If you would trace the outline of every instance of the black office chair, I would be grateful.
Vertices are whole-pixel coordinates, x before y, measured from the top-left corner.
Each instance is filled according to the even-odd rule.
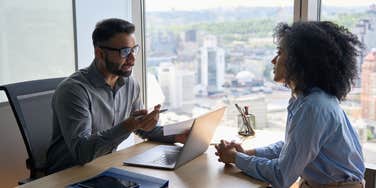
[[[55,78],[51,79],[39,80],[23,82],[0,86],[0,90],[4,90],[6,94],[16,120],[27,150],[28,158],[26,161],[26,166],[30,171],[30,176],[28,179],[19,181],[18,184],[23,184],[38,178],[45,176],[46,156],[47,150],[49,146],[52,135],[52,111],[51,102],[53,94],[57,86],[64,78]]]

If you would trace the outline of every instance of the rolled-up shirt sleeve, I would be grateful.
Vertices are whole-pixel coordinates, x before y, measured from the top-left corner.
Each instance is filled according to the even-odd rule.
[[[274,143],[265,147],[256,148],[255,151],[256,151],[255,156],[260,157],[262,157],[270,159],[278,158],[282,148],[284,144],[283,140],[278,142]]]
[[[236,166],[248,175],[266,182],[271,183],[273,187],[289,187],[302,173],[305,167],[316,158],[323,143],[329,136],[330,131],[325,128],[327,118],[323,117],[327,114],[320,113],[313,109],[310,105],[304,107],[298,110],[292,120],[287,134],[289,134],[284,144],[275,145],[266,149],[259,150],[260,154],[257,156],[251,156],[237,152],[236,155],[235,162]],[[272,149],[277,147],[282,146],[280,153],[278,158],[273,158],[279,149]],[[262,157],[262,154],[267,154]]]
[[[92,120],[90,110],[90,105],[89,98],[85,91],[85,88],[80,86],[79,84],[68,84],[61,87],[58,92],[55,92],[53,103],[53,109],[55,113],[57,121],[59,121],[61,131],[69,150],[72,154],[78,164],[84,164],[99,156],[109,153],[118,145],[120,141],[129,136],[129,133],[123,125],[119,124],[109,129],[97,132],[92,135]]]

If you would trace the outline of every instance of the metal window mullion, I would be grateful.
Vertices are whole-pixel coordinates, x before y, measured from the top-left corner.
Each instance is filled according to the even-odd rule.
[[[304,0],[294,0],[293,11],[294,9],[293,16],[294,14],[293,18],[293,22],[296,22],[301,21],[302,17],[301,19],[302,15],[302,1]]]
[[[294,0],[294,22],[299,21],[318,21],[320,20],[321,0]]]
[[[76,4],[76,0],[72,0],[72,6],[73,22],[73,30],[74,46],[74,57],[75,61],[74,63],[75,71],[79,70],[78,69],[78,42],[77,23],[77,19]]]
[[[145,23],[144,0],[139,0],[141,1],[132,1],[132,21],[135,25],[136,29],[135,36],[136,34],[136,38],[141,46],[140,51],[136,60],[135,68],[135,72],[134,76],[136,77],[140,84],[141,94],[142,100],[146,108],[147,106],[147,80],[146,59],[146,54]]]

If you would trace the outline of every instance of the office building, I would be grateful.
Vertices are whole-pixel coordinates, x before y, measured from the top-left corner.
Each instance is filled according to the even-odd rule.
[[[180,108],[184,105],[193,104],[194,100],[194,72],[185,70],[179,68],[179,66],[173,63],[161,63],[158,69],[158,80],[161,88],[165,97],[165,103],[166,107],[171,108]]]
[[[361,99],[362,113],[362,118],[372,120],[376,120],[376,50],[373,50],[369,53],[368,53],[364,59],[364,63],[362,65],[361,81],[362,81],[361,85],[362,85]]]
[[[223,89],[225,70],[225,62],[224,49],[217,46],[217,41],[216,36],[210,35],[205,38],[203,42],[203,46],[200,50],[201,54],[201,60],[197,68],[198,79],[198,83],[202,86],[203,90],[201,91],[203,95],[210,95],[215,94],[222,91]]]
[[[197,34],[197,30],[189,30],[185,32],[185,42],[197,42],[197,37],[198,39]]]

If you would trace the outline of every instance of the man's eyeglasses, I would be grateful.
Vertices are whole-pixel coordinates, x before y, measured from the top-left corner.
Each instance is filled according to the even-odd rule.
[[[136,45],[135,46],[130,48],[131,47],[118,48],[114,48],[103,46],[99,46],[99,48],[105,49],[113,51],[118,51],[121,57],[123,58],[127,58],[130,53],[134,53],[132,54],[137,55],[139,51],[140,47],[138,44]]]

